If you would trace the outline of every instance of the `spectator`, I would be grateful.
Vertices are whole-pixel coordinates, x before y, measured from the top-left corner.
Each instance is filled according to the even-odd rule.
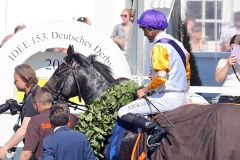
[[[222,86],[240,88],[240,76],[239,78],[240,72],[240,47],[240,34],[233,36],[230,41],[230,46],[232,50],[231,55],[227,58],[220,59],[217,65],[215,74],[215,78],[216,82],[221,83],[224,85]],[[240,95],[238,94],[232,95],[234,94],[222,94],[220,97],[218,102],[221,103],[225,103],[229,102],[234,103],[240,103]]]
[[[2,41],[1,46],[2,46],[14,35],[12,34],[8,34],[10,35],[5,36],[3,40]]]
[[[222,33],[220,37],[220,50],[224,52],[229,52],[231,48],[230,45],[230,40],[234,35],[239,34],[240,34],[240,11],[238,11],[234,13],[234,20],[233,18],[234,25],[228,26],[224,28],[223,28],[221,33]]]
[[[32,93],[39,87],[37,84],[38,81],[36,75],[35,71],[28,65],[26,64],[22,64],[15,67],[14,78],[14,83],[19,91],[23,91],[25,94],[22,109],[20,113],[19,118],[21,120],[21,124],[20,128],[18,128],[14,135],[0,148],[0,160],[3,160],[8,150],[15,146],[16,145],[21,141],[24,139],[27,127],[29,123],[29,122],[34,115],[38,114],[35,108],[34,107],[32,100],[31,101]]]
[[[54,127],[54,133],[43,140],[43,160],[55,160],[53,159],[60,160],[95,160],[95,157],[93,153],[89,143],[85,136],[81,133],[73,130],[67,127],[66,126],[69,120],[69,115],[70,113],[68,108],[66,104],[54,104],[51,109],[50,111],[50,115],[49,116],[51,125]]]
[[[49,117],[50,109],[52,105],[52,94],[47,91],[47,90],[43,88],[40,88],[34,92],[32,96],[32,100],[37,110],[37,111],[41,113],[33,117],[32,118],[29,123],[26,133],[25,138],[25,143],[23,149],[20,156],[20,160],[28,160],[32,158],[32,159],[37,160],[41,160],[42,158],[43,151],[42,146],[43,139],[52,133],[53,133],[53,128],[51,127]],[[70,120],[68,124],[69,127],[73,128],[75,125],[77,121],[77,117],[73,115],[70,115]]]
[[[91,25],[91,22],[89,18],[85,17],[80,17],[76,20],[78,21],[86,24]]]
[[[205,38],[202,37],[202,28],[201,23],[197,23],[191,28],[190,37],[190,42],[192,50],[193,51],[204,51],[205,49],[205,45],[206,41]]]
[[[67,53],[67,49],[65,48],[50,48],[46,50],[46,52],[50,52],[61,53]]]
[[[117,24],[114,28],[110,38],[115,42],[124,53],[126,52],[127,48],[128,37],[131,26],[130,16],[131,12],[130,9],[124,9],[121,14],[122,22],[121,24]]]
[[[14,30],[14,34],[15,34],[25,28],[27,27],[23,24],[21,25],[16,26]]]
[[[186,21],[187,29],[188,33],[191,34],[193,28],[197,22],[196,22],[195,18],[192,17],[188,17]]]
[[[2,47],[4,43],[5,43],[15,34],[26,27],[25,25],[19,25],[15,27],[14,32],[13,34],[10,34],[5,37],[2,41],[1,45]]]

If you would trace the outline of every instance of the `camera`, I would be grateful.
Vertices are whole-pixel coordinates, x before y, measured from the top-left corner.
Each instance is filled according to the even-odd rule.
[[[22,106],[18,104],[18,102],[17,101],[13,99],[10,99],[5,102],[10,106],[10,111],[11,115],[13,115],[17,114],[17,112],[22,110]]]
[[[11,115],[13,115],[17,114],[18,111],[21,111],[22,107],[22,106],[18,104],[18,102],[14,99],[9,99],[5,101],[7,102],[1,105],[0,106],[0,114],[8,110],[9,108]]]

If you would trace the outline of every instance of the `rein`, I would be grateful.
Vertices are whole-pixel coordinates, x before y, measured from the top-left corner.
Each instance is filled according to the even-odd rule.
[[[70,71],[68,75],[67,73],[68,76],[65,75],[65,77],[64,75],[60,81],[64,83],[61,83],[59,87],[57,85],[56,89],[52,87],[47,83],[46,82],[45,86],[53,95],[53,101],[65,100],[65,98],[62,93],[62,90],[66,82],[67,77],[70,75]]]
[[[55,101],[64,100],[62,101],[66,100],[66,99],[62,93],[62,91],[66,83],[67,79],[71,73],[72,73],[74,80],[77,86],[78,97],[80,102],[81,102],[81,93],[80,86],[77,80],[77,78],[74,71],[76,63],[77,62],[73,62],[73,64],[71,65],[66,65],[68,66],[72,66],[69,68],[71,69],[67,71],[67,73],[63,76],[62,77],[59,81],[59,82],[63,82],[59,84],[61,85],[54,88],[52,87],[47,83],[46,82],[45,86],[53,95],[53,100]],[[70,102],[69,100],[68,102]]]
[[[75,81],[77,86],[78,96],[79,102],[81,102],[81,89],[79,83],[78,83],[76,75],[74,74],[75,72],[74,73],[73,68],[76,64],[75,60],[74,63],[72,67],[71,68],[71,72],[74,78],[74,82]]]

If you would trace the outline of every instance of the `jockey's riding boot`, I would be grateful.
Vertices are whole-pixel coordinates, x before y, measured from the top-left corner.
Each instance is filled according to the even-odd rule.
[[[148,147],[154,147],[154,148],[160,144],[158,143],[162,140],[161,139],[165,137],[167,133],[166,134],[166,130],[161,127],[154,121],[150,121],[147,119],[139,115],[133,114],[134,113],[129,113],[121,117],[121,121],[122,120],[129,123],[134,125],[146,131],[146,132],[151,135],[148,138],[147,143]]]

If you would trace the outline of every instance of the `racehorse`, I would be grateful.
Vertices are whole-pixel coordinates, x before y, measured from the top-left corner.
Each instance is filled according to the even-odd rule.
[[[95,99],[100,96],[112,85],[117,83],[117,80],[114,79],[110,68],[102,63],[98,62],[95,55],[90,55],[88,58],[83,55],[74,53],[73,47],[70,46],[67,51],[68,55],[64,60],[65,60],[55,71],[48,81],[44,86],[46,88],[53,94],[54,101],[67,101],[69,98],[77,96],[79,97],[79,101],[82,98],[87,106]],[[127,126],[130,125],[123,122],[118,121],[115,126],[113,130],[117,130],[123,137],[123,140],[121,140],[121,143],[125,143],[125,146],[131,147],[133,147],[134,141],[136,137],[137,128]],[[126,157],[122,156],[123,159],[128,159],[130,153],[125,152]],[[128,128],[133,132],[127,132],[121,127]],[[111,147],[106,147],[106,151]],[[126,136],[126,142],[124,139]],[[122,147],[125,149],[127,147]]]
[[[123,145],[129,144],[125,147],[120,147],[120,153],[117,159],[146,160],[144,159],[162,160],[238,160],[240,156],[240,124],[240,109],[239,105],[229,104],[200,105],[194,104],[178,107],[177,109],[155,116],[156,121],[160,123],[168,132],[167,137],[161,141],[161,145],[156,149],[154,153],[149,154],[146,144],[147,133],[143,133],[126,140]],[[76,96],[82,97],[87,105],[96,98],[102,95],[102,93],[108,89],[115,80],[111,75],[110,68],[95,60],[95,56],[86,57],[80,54],[76,54],[70,46],[64,63],[59,66],[44,87],[48,88],[58,99],[65,100],[71,97]]]
[[[116,82],[112,75],[111,71],[109,67],[95,60],[96,56],[85,57],[84,55],[78,54],[74,54],[73,48],[69,47],[68,51],[68,55],[65,59],[65,63],[62,63],[56,70],[52,76],[45,85],[44,87],[48,88],[53,94],[54,98],[62,100],[66,100],[72,97],[77,96],[84,99],[85,104],[89,104],[93,100],[101,95],[111,84]]]

